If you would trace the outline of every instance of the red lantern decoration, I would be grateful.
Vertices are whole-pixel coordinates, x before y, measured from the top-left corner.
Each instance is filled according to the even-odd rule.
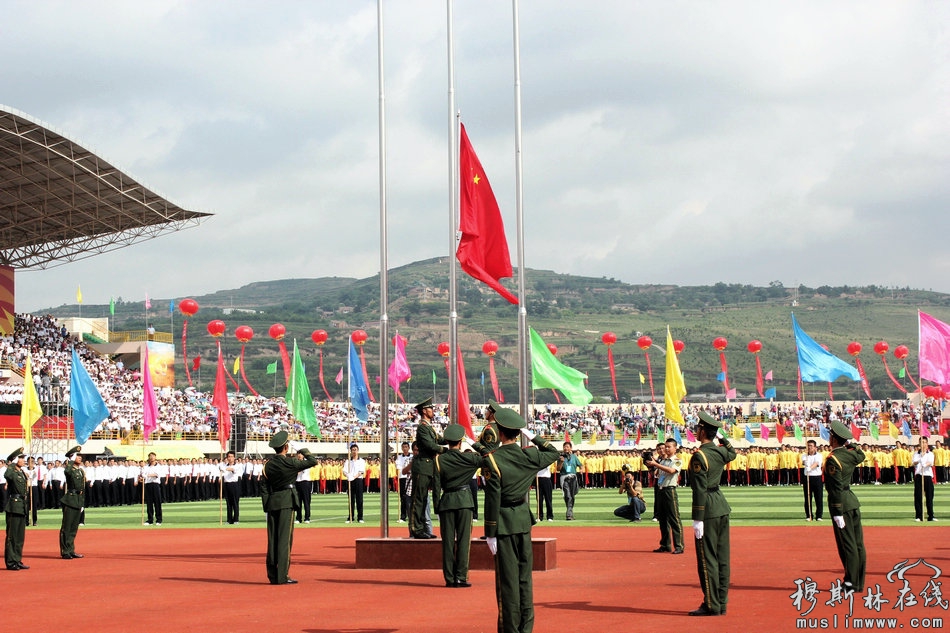
[[[847,349],[848,353],[852,356],[857,356],[862,352],[863,347],[858,341],[853,341],[848,344]]]
[[[437,352],[444,358],[448,358],[450,355],[450,346],[448,342],[440,342],[437,347]]]
[[[887,342],[882,340],[874,344],[874,352],[880,355],[886,354],[889,349],[889,346]]]
[[[673,347],[674,351],[678,356],[685,348],[685,343],[681,340],[673,340]]]
[[[922,391],[926,397],[930,398],[934,397],[934,391],[935,387],[930,385],[927,385],[922,388]]]
[[[320,346],[324,345],[328,339],[328,333],[323,330],[316,330],[312,333],[311,338],[315,345]]]
[[[207,328],[208,333],[212,336],[217,338],[223,336],[226,329],[226,325],[224,321],[220,320],[213,320],[208,323]]]
[[[909,348],[904,345],[900,345],[895,348],[893,353],[896,358],[900,360],[903,360],[907,358],[909,354]]]
[[[483,344],[482,349],[483,353],[490,357],[494,356],[497,352],[499,347],[497,343],[492,340],[488,340]]]
[[[760,398],[764,398],[764,383],[760,358],[758,353],[762,350],[763,344],[758,340],[752,340],[747,345],[747,350],[754,355],[756,368],[756,388]]]
[[[492,340],[488,340],[482,345],[482,350],[489,358],[489,368],[490,380],[492,387],[495,400],[500,403],[504,402],[504,398],[503,394],[499,388],[497,376],[494,363],[494,358],[499,348],[498,344]]]
[[[847,349],[848,353],[855,358],[856,365],[861,379],[862,387],[868,398],[871,398],[871,394],[868,380],[862,363],[859,357],[860,352],[862,351],[863,347],[858,341],[853,341],[848,344]]]
[[[236,328],[235,333],[236,339],[242,343],[247,343],[253,338],[254,334],[253,330],[250,326],[243,325]]]
[[[286,333],[286,327],[279,323],[276,323],[271,325],[268,331],[269,336],[278,342],[282,365],[285,377],[285,386],[289,385],[289,381],[291,370],[290,358],[285,344],[283,340]]]
[[[887,364],[886,355],[889,349],[889,345],[886,341],[882,340],[874,344],[874,352],[881,356],[882,363],[883,363],[887,374],[895,386],[903,393],[907,393],[907,391],[897,380],[893,375]]]
[[[199,309],[199,305],[195,300],[190,298],[186,298],[179,302],[179,310],[187,317],[193,317],[197,313]]]
[[[747,344],[747,348],[749,352],[753,354],[757,354],[761,351],[763,346],[761,342],[757,340],[752,340]]]
[[[352,341],[359,349],[360,358],[363,372],[364,379],[371,402],[375,402],[375,398],[370,386],[366,361],[365,360],[364,351],[363,347],[368,339],[368,334],[363,330],[359,329],[353,331],[350,336]]]
[[[548,350],[550,351],[552,355],[557,355],[558,349],[556,345],[548,343],[547,346]]]
[[[284,337],[286,333],[286,329],[281,323],[276,323],[269,327],[269,335],[273,340],[281,341]]]
[[[728,345],[727,339],[723,337],[718,337],[713,340],[712,345],[715,350],[719,351],[720,355],[721,372],[724,377],[723,383],[724,389],[727,394],[729,393],[729,388],[727,364],[724,352]]]
[[[612,351],[612,345],[617,342],[617,336],[612,332],[605,332],[601,338],[602,342],[607,346],[608,352],[608,361],[615,401],[619,402],[619,398],[616,385],[615,366]]]
[[[643,335],[637,340],[637,344],[640,349],[645,351],[649,349],[652,345],[652,341],[651,337]]]
[[[612,332],[605,332],[602,336],[602,342],[609,347],[617,342],[617,336]]]
[[[726,338],[722,337],[718,337],[713,340],[712,345],[714,349],[721,352],[725,350],[728,346],[728,342]]]
[[[318,377],[320,383],[329,402],[334,400],[329,393],[325,385],[323,371],[323,354],[322,347],[328,339],[328,333],[322,329],[313,331],[310,338],[319,349],[319,358]]]
[[[354,344],[358,346],[361,346],[365,344],[368,338],[368,334],[363,330],[356,330],[352,332],[351,337]]]

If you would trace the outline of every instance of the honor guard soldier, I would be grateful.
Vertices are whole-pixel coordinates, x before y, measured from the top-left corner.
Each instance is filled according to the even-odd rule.
[[[438,510],[440,495],[440,483],[435,474],[434,457],[445,451],[444,440],[431,425],[434,415],[434,408],[430,397],[415,405],[419,420],[416,433],[416,445],[418,449],[418,456],[414,457],[411,464],[411,496],[409,524],[410,538],[421,539],[431,539],[436,538],[426,527],[426,511],[428,492],[432,490],[433,509]]]
[[[63,513],[60,534],[60,545],[61,557],[65,560],[83,558],[81,554],[75,553],[75,540],[85,504],[85,474],[82,468],[81,446],[75,446],[66,453],[66,464],[64,473],[66,482],[64,495],[60,501]]]
[[[697,609],[688,613],[692,616],[711,616],[726,615],[730,577],[730,508],[719,487],[724,465],[736,459],[736,452],[726,437],[719,436],[720,446],[712,444],[722,426],[720,421],[705,411],[700,411],[697,439],[702,443],[690,460],[689,470],[692,493],[692,516],[699,580],[704,596],[704,603]]]
[[[526,633],[532,631],[534,620],[532,576],[533,559],[531,528],[534,521],[526,496],[539,470],[549,466],[557,460],[559,453],[554,446],[525,429],[525,421],[517,412],[503,408],[495,413],[501,445],[484,458],[482,463],[489,468],[485,497],[485,532],[489,549],[495,557],[496,596],[499,607],[498,631],[506,633]],[[519,434],[524,434],[535,446],[522,449],[518,442]]]
[[[481,455],[470,451],[463,453],[460,449],[466,431],[461,425],[451,424],[445,429],[444,438],[448,445],[447,451],[435,457],[435,465],[442,492],[438,508],[442,545],[443,573],[446,587],[471,587],[468,578],[472,520],[474,504],[469,483],[482,462]]]
[[[850,442],[853,436],[850,429],[838,420],[831,423],[829,442],[833,450],[824,461],[824,482],[827,492],[828,506],[833,522],[835,539],[839,556],[845,570],[844,583],[846,590],[852,590],[860,594],[864,589],[866,558],[861,520],[860,503],[850,488],[854,468],[864,461],[865,456],[862,450]]]
[[[7,496],[5,506],[6,534],[5,541],[5,559],[6,569],[12,571],[29,569],[22,561],[22,554],[25,538],[25,530],[27,522],[27,505],[26,498],[28,491],[27,475],[23,472],[24,466],[23,446],[8,456],[6,469],[4,475],[7,486]]]
[[[486,422],[479,438],[479,442],[483,445],[488,452],[495,450],[499,445],[500,441],[497,425],[495,418],[496,412],[502,408],[495,400],[489,400],[489,403],[484,412]]]
[[[290,444],[287,431],[278,431],[268,444],[278,453],[268,460],[264,467],[261,490],[263,508],[266,514],[268,543],[266,559],[267,577],[271,584],[296,584],[297,580],[288,577],[294,524],[294,515],[300,504],[295,485],[297,473],[313,467],[318,462],[306,447],[296,452],[304,458],[298,459],[289,455]]]

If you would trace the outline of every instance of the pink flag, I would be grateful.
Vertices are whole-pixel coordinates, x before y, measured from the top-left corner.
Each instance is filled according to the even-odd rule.
[[[397,334],[395,337],[395,353],[394,358],[388,370],[388,382],[394,391],[398,391],[401,383],[411,378],[411,372],[407,360],[405,350],[405,339]]]
[[[773,380],[773,371],[771,370],[767,372],[764,378],[765,378],[765,380],[769,381]]]
[[[218,357],[217,372],[214,389],[213,396],[211,403],[218,411],[218,438],[223,452],[226,448],[231,432],[231,417],[229,404],[227,396],[227,386],[228,384],[227,375],[219,341],[218,344]]]
[[[736,388],[731,388],[733,389],[729,389],[726,393],[726,398],[729,399],[735,399],[737,395],[737,391]]]
[[[150,310],[151,306],[151,302],[147,292],[145,298],[145,308]]]
[[[940,385],[946,390],[950,390],[950,326],[919,310],[919,372],[921,380],[930,380]]]
[[[761,439],[766,440],[768,440],[770,435],[768,427],[763,423],[764,424],[760,424],[760,433]]]
[[[692,432],[689,428],[686,429],[687,441],[692,442],[696,442],[696,438]]]
[[[143,380],[143,434],[145,439],[148,440],[152,432],[156,430],[157,426],[158,410],[156,398],[150,374],[148,355],[148,348],[147,345],[144,349],[142,372]]]
[[[335,379],[336,383],[339,384],[342,382],[343,378],[343,368],[342,365]]]

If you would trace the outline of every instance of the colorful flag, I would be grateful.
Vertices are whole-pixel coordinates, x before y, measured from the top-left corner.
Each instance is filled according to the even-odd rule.
[[[31,363],[31,354],[28,353],[25,364],[24,379],[24,386],[20,416],[20,424],[24,431],[24,442],[28,452],[32,441],[32,427],[43,415],[43,411],[40,404],[32,372]]]
[[[294,344],[291,374],[285,398],[288,408],[293,416],[302,423],[310,434],[322,440],[322,435],[317,420],[313,404],[313,400],[305,373],[305,369],[298,348],[295,338]],[[352,339],[349,344],[352,346]]]
[[[795,423],[793,425],[793,430],[795,439],[799,441],[803,439],[803,432],[799,424]]]
[[[679,404],[687,394],[685,383],[683,377],[673,345],[673,339],[668,325],[667,330],[666,353],[666,371],[664,387],[665,417],[681,424],[685,423]]]
[[[776,399],[777,395],[776,388],[772,387],[764,391],[764,397],[767,399]]]
[[[905,437],[907,437],[909,440],[912,439],[912,433],[908,422],[905,418],[902,423],[902,431]]]
[[[592,394],[584,387],[584,373],[565,365],[554,356],[541,337],[534,329],[529,327],[532,380],[532,389],[548,388],[560,390],[574,406],[585,406],[590,403],[593,398]]]
[[[475,435],[471,424],[470,403],[467,380],[466,378],[462,352],[460,350],[456,357],[457,369],[457,395],[458,399],[457,410],[457,423],[462,426],[470,439],[475,440]]]
[[[81,285],[77,285],[76,298],[76,302],[81,305],[83,302],[83,296],[81,290]]]
[[[769,381],[773,380],[773,371],[771,370],[767,372],[764,378],[765,380]]]
[[[879,429],[879,425],[872,422],[869,425],[870,434],[874,440],[878,440],[880,433]]]
[[[145,440],[148,440],[152,432],[157,429],[158,409],[154,389],[153,390],[149,366],[148,348],[146,345],[143,350],[142,376],[143,382],[143,433]]]
[[[274,361],[274,362],[266,366],[266,374],[269,375],[276,374],[278,367],[278,361]]]
[[[719,382],[724,382],[726,376],[725,372],[718,372],[716,380]]]
[[[687,437],[687,441],[692,442],[696,442],[696,437],[692,432],[687,426],[686,433]]]
[[[435,370],[432,370],[432,384],[435,385],[437,384],[437,378]]]
[[[744,425],[745,436],[745,440],[751,444],[755,442],[752,434],[751,428],[749,424]]]
[[[370,401],[368,389],[359,355],[353,342],[350,336],[349,343],[349,349],[347,370],[348,372],[347,377],[349,388],[349,397],[359,420],[365,423],[368,419],[368,405]]]
[[[221,349],[220,342],[218,343],[218,357],[216,377],[211,405],[218,410],[218,414],[217,429],[218,437],[222,452],[225,450],[229,440],[231,431],[231,419],[230,408],[227,393],[227,379],[225,365]],[[288,409],[290,405],[288,401]]]
[[[897,438],[900,434],[898,427],[892,422],[888,421],[889,428],[888,432],[891,438]]]
[[[768,440],[770,436],[770,432],[767,426],[763,422],[760,425],[760,436],[764,441]]]
[[[823,348],[803,331],[799,326],[794,314],[792,314],[792,322],[796,343],[801,379],[806,382],[834,382],[839,376],[845,376],[854,381],[860,381],[860,375],[856,368],[835,356]]]
[[[196,371],[199,369],[201,362],[201,358],[200,356],[196,356],[193,360],[192,367],[192,371]]]
[[[110,305],[109,312],[110,310],[110,315],[114,316],[115,312],[115,302],[114,298],[110,297]]]
[[[641,385],[644,384],[645,384],[646,380],[642,372],[638,372],[639,374],[639,378]]]
[[[169,314],[173,314],[174,312],[175,304],[173,299],[169,299]]]
[[[730,388],[726,393],[726,398],[730,400],[736,398],[737,396],[737,389],[735,388]]]
[[[775,425],[776,438],[779,444],[783,443],[785,432],[784,428],[782,424],[777,422]]]
[[[234,361],[232,369],[232,373],[236,375],[239,373],[240,367],[240,357],[236,357]]]
[[[681,446],[683,444],[682,439],[682,437],[678,426],[674,428],[674,438],[677,444],[677,445]]]
[[[571,439],[571,444],[574,446],[579,445],[582,441],[582,430],[577,430],[572,434]]]
[[[657,439],[658,443],[664,443],[666,438],[666,434],[665,429],[666,428],[660,427],[657,432]]]
[[[342,383],[343,377],[343,368],[342,365],[334,381],[338,384]]]
[[[824,424],[819,424],[819,435],[822,440],[826,442],[830,441],[830,433],[828,428]]]
[[[394,392],[398,392],[401,382],[408,380],[411,376],[411,372],[408,363],[405,350],[405,340],[397,333],[395,337],[395,352],[393,360],[388,369],[388,382]]]
[[[456,256],[463,270],[472,277],[488,285],[511,303],[518,304],[518,299],[502,286],[499,279],[512,277],[513,273],[501,214],[487,177],[472,147],[465,130],[464,125],[460,125],[459,167],[460,171],[460,205],[459,228],[461,235]]]
[[[853,420],[851,423],[850,429],[852,433],[853,439],[857,441],[860,440],[861,434],[861,430]]]
[[[152,304],[151,303],[148,293],[146,293],[145,296],[145,308],[146,310],[150,309]]]
[[[900,371],[899,369],[898,377],[902,379],[905,378],[906,372],[904,367],[901,367]]]
[[[950,390],[950,325],[939,320],[919,310],[919,376],[921,380],[930,380],[940,385],[946,390]]]
[[[74,346],[72,352],[72,363],[70,375],[70,406],[73,411],[74,424],[76,439],[79,444],[84,444],[99,424],[109,416],[109,409],[87,371],[82,364]]]

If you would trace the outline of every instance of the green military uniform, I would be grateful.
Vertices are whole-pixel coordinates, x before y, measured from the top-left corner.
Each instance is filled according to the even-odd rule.
[[[62,506],[63,515],[60,533],[60,542],[61,558],[66,559],[82,558],[82,555],[75,553],[75,540],[84,507],[85,475],[84,470],[74,462],[73,457],[79,453],[82,448],[77,446],[66,453],[67,461],[64,472],[65,478],[65,493],[60,502]]]
[[[559,453],[555,447],[539,437],[534,437],[532,441],[536,446],[523,449],[516,443],[503,444],[484,458],[483,463],[489,470],[485,495],[485,535],[490,539],[497,539],[497,552],[495,558],[496,593],[499,609],[498,631],[505,633],[529,633],[533,630],[534,616],[532,578],[533,559],[531,528],[534,521],[526,496],[539,470],[555,462]],[[503,409],[495,414],[498,424],[508,429],[524,428],[525,421],[514,411]]]
[[[703,442],[691,458],[689,468],[692,497],[692,521],[702,523],[702,537],[696,539],[696,549],[698,576],[704,596],[704,605],[690,614],[701,615],[720,615],[726,613],[730,575],[730,507],[720,490],[719,485],[725,464],[736,459],[736,452],[727,439],[720,436],[721,445],[716,445],[711,441]],[[707,428],[712,427],[711,435],[721,429],[721,422],[705,412],[700,412],[701,421]]]
[[[844,582],[858,593],[863,592],[865,579],[866,557],[861,520],[860,503],[850,488],[853,470],[865,460],[865,453],[854,444],[836,447],[827,457],[824,464],[824,484],[826,489],[829,509],[834,523],[834,534],[839,557],[845,569]],[[830,431],[840,439],[847,440],[853,438],[850,429],[839,421],[833,421]],[[838,517],[843,517],[844,527],[837,527]]]
[[[7,486],[7,496],[5,506],[6,533],[5,540],[5,562],[7,570],[16,570],[29,568],[22,564],[22,553],[25,540],[25,530],[27,522],[27,506],[26,501],[28,489],[27,475],[22,471],[23,448],[22,447],[7,457],[7,467],[4,474]]]
[[[490,452],[496,449],[500,443],[500,437],[498,431],[497,423],[495,420],[495,414],[501,407],[498,403],[493,400],[489,400],[489,404],[486,410],[486,422],[479,437],[479,441],[484,447],[486,451]]]
[[[295,484],[298,471],[310,469],[317,464],[317,460],[308,449],[304,448],[297,452],[305,457],[302,461],[284,453],[278,454],[268,460],[264,467],[261,482],[261,491],[263,508],[267,516],[267,529],[268,543],[266,561],[267,576],[271,584],[295,584],[295,580],[288,578],[292,546],[295,511],[301,506]],[[288,441],[288,434],[284,431],[279,431],[269,443],[270,448],[281,450]]]
[[[430,397],[415,406],[421,417],[416,432],[416,443],[419,454],[413,458],[411,465],[411,485],[412,489],[409,518],[409,532],[411,538],[436,538],[427,530],[425,517],[428,492],[432,490],[433,509],[438,511],[440,498],[440,481],[435,475],[434,457],[445,451],[444,441],[428,423],[422,412],[427,408],[433,408]]]
[[[450,449],[435,457],[435,465],[442,492],[438,508],[442,545],[443,573],[446,586],[453,587],[468,587],[469,558],[474,504],[469,483],[473,474],[481,466],[482,456],[474,452],[463,452],[457,449]],[[447,442],[454,443],[462,440],[465,432],[461,425],[454,424],[445,429],[444,438]]]

